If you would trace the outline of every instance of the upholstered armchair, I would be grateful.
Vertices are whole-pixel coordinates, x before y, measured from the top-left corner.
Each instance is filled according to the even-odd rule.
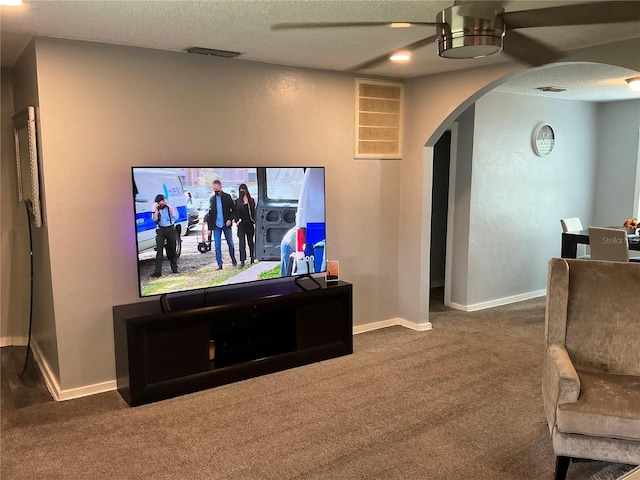
[[[545,327],[546,349],[544,360],[542,386],[544,408],[556,458],[556,480],[564,480],[572,457],[640,465],[640,264],[553,258],[549,263]]]

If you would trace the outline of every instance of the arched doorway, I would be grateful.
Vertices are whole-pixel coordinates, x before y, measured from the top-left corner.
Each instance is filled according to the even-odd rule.
[[[447,304],[461,310],[476,310],[544,295],[546,284],[546,264],[549,258],[559,255],[559,217],[579,216],[588,224],[608,223],[603,219],[628,214],[601,206],[613,195],[619,195],[617,205],[628,205],[629,212],[634,206],[635,178],[638,173],[638,127],[631,125],[638,103],[616,102],[615,107],[595,107],[594,100],[618,100],[622,98],[595,95],[598,83],[595,77],[622,80],[623,94],[628,93],[623,78],[637,74],[631,70],[605,65],[583,64],[565,64],[549,66],[506,76],[495,90],[471,97],[474,102],[451,122],[460,136],[457,157],[452,160],[451,198],[455,203],[450,211],[447,247]],[[618,183],[628,177],[629,188],[607,193],[605,182],[601,185],[595,180],[605,175],[614,176],[600,166],[598,161],[612,133],[627,128],[636,133],[625,148],[620,139],[615,146],[624,150],[619,154]],[[574,92],[575,88],[564,98],[532,97],[511,86],[527,84],[527,76],[539,83],[541,78],[559,80],[554,85],[576,85],[568,76],[578,73],[583,76],[593,72],[589,92]],[[556,126],[560,137],[555,153],[546,157],[538,157],[531,151],[531,131],[539,122],[551,120]],[[438,141],[434,148],[425,146],[425,157],[433,155],[432,203],[431,222],[442,215],[434,197],[438,186]],[[608,131],[601,140],[599,132],[603,125]],[[433,250],[437,245],[432,243],[430,262],[434,261]]]

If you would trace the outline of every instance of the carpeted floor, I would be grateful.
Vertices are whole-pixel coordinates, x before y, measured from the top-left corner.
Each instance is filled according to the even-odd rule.
[[[115,392],[64,402],[55,402],[2,412],[2,444],[1,475],[3,479],[154,479],[327,480],[383,479],[552,480],[555,461],[542,408],[540,386],[544,315],[544,298],[479,312],[463,313],[446,309],[432,313],[433,331],[416,332],[398,326],[354,336],[355,354],[149,405],[130,409]],[[597,462],[581,462],[570,465],[568,480],[612,480],[631,467]]]

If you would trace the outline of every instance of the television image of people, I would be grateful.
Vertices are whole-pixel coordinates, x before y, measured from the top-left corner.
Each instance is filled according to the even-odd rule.
[[[324,272],[326,268],[325,172],[323,167],[132,167],[132,180],[139,287],[139,295],[143,297],[211,288],[224,285],[259,282]]]

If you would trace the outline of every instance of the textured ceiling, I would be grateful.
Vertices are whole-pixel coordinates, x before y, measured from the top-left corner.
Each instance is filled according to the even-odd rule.
[[[568,100],[574,100],[598,102],[634,99],[640,99],[640,92],[630,90],[625,79],[638,76],[638,72],[624,68],[606,65],[581,63],[582,64],[563,64],[538,70],[530,70],[519,76],[514,77],[494,89],[495,91],[549,97]],[[538,87],[550,87],[548,86],[559,87],[567,90],[559,93],[537,91]]]
[[[178,51],[194,46],[242,52],[240,59],[296,66],[334,70],[345,70],[376,56],[435,33],[434,27],[413,27],[409,29],[392,29],[385,27],[271,31],[272,24],[285,22],[376,21],[434,21],[438,12],[452,5],[452,0],[442,1],[298,0],[152,1],[62,1],[58,0],[34,1],[25,0],[26,4],[19,8],[1,7],[0,29],[3,66],[11,66],[30,38],[38,35]],[[562,50],[568,50],[640,36],[640,22],[617,24],[613,27],[604,25],[533,28],[520,31]],[[476,60],[447,60],[438,58],[435,43],[417,51],[412,62],[406,65],[384,64],[362,73],[392,77],[405,78],[485,65],[510,60],[504,53]],[[505,1],[506,11],[522,10],[574,3],[565,1]],[[536,81],[546,85],[550,82],[568,85],[568,81],[542,78],[553,70],[556,78],[562,70],[544,69],[538,72]],[[601,79],[594,79],[583,69],[581,75],[586,89],[603,84]],[[573,78],[578,82],[578,73]]]

